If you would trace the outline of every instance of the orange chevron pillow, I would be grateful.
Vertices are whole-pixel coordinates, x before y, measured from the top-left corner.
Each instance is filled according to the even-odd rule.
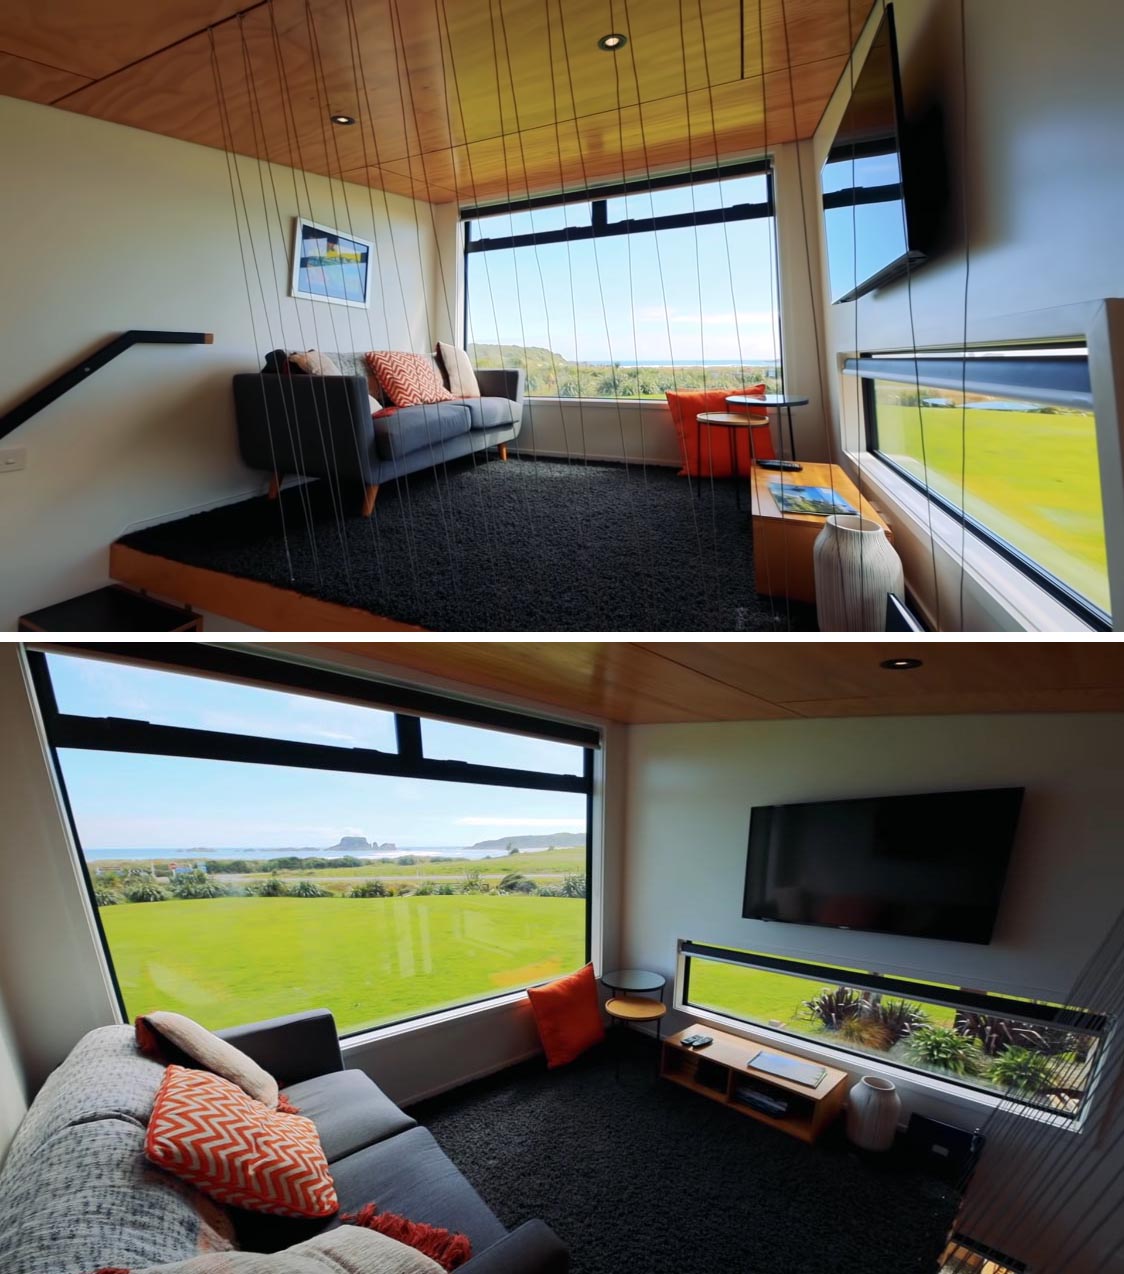
[[[393,351],[374,351],[364,354],[365,361],[394,405],[400,407],[449,401],[454,397],[442,382],[433,360],[425,355]]]
[[[192,1184],[222,1204],[282,1216],[323,1218],[336,1214],[339,1202],[314,1123],[301,1116],[270,1110],[229,1081],[207,1072],[170,1065],[157,1094],[145,1141],[145,1158]]]

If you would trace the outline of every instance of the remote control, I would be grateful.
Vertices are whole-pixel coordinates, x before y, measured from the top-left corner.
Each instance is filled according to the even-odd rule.
[[[696,1042],[694,1047],[697,1049],[702,1049],[707,1047],[713,1043],[712,1037],[706,1035],[697,1037]]]
[[[777,460],[763,459],[755,462],[760,469],[769,470],[800,471],[803,469],[803,465],[797,462],[789,460]]]

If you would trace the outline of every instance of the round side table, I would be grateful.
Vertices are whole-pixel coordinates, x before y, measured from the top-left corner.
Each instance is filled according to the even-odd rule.
[[[727,430],[730,448],[732,472],[735,481],[736,507],[741,508],[741,491],[736,439],[736,430],[748,430],[751,465],[757,465],[756,454],[753,438],[754,430],[761,428],[769,429],[769,421],[731,412],[700,413],[697,417],[696,467],[701,478],[701,439],[703,426],[721,427]],[[700,481],[696,485],[696,495],[700,494],[702,485]]]
[[[603,985],[611,991],[629,994],[659,993],[662,1001],[663,988],[666,984],[666,978],[657,973],[641,970],[628,969],[604,973],[601,978]]]

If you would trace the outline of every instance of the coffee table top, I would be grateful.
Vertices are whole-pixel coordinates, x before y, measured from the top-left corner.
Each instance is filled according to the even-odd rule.
[[[731,428],[769,428],[769,421],[764,418],[756,418],[740,413],[734,413],[710,412],[697,415],[697,420],[700,424],[721,426]]]
[[[611,990],[636,993],[661,991],[666,983],[666,978],[658,973],[634,969],[627,969],[604,973],[601,979],[602,983]]]
[[[806,405],[811,401],[806,397],[781,394],[766,394],[764,395],[731,395],[726,398],[726,405],[778,407],[785,408]]]

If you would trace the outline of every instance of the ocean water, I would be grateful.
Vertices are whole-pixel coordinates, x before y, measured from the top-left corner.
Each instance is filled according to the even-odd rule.
[[[421,847],[399,846],[392,852],[377,854],[370,851],[355,851],[309,847],[288,847],[268,849],[222,848],[133,848],[123,849],[103,848],[84,850],[87,861],[110,860],[130,861],[171,860],[183,859],[187,861],[214,859],[228,859],[261,860],[285,856],[316,857],[341,857],[345,856],[394,858],[406,854],[428,857],[444,855],[475,859],[506,856],[502,850],[487,850],[459,847]],[[534,853],[535,849],[521,849],[520,854]]]

